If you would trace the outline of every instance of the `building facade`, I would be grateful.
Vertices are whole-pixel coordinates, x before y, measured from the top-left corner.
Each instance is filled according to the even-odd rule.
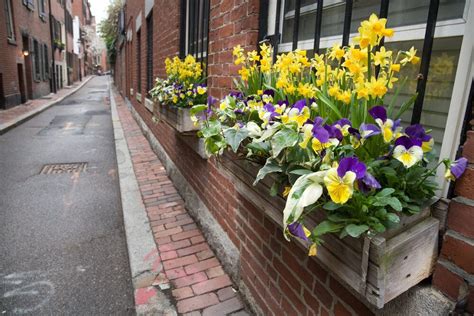
[[[189,140],[167,124],[153,121],[153,103],[147,95],[157,77],[166,78],[164,60],[168,57],[194,55],[206,65],[209,94],[220,99],[231,90],[239,67],[233,64],[232,50],[237,44],[247,50],[256,49],[259,42],[271,42],[278,54],[298,48],[308,50],[309,54],[331,47],[335,43],[346,43],[354,36],[359,24],[373,12],[388,17],[388,26],[395,29],[396,35],[385,43],[394,50],[416,46],[422,57],[421,68],[406,74],[411,78],[400,97],[406,98],[416,92],[421,96],[410,111],[402,118],[404,123],[421,123],[432,130],[439,156],[454,158],[461,154],[470,155],[473,149],[469,121],[472,117],[473,44],[474,38],[469,32],[474,28],[474,3],[470,0],[438,1],[354,1],[206,0],[129,0],[124,2],[114,75],[116,87],[130,103],[143,128],[158,139],[161,156],[186,185],[195,193],[192,207],[198,208],[195,215],[200,223],[210,230],[209,235],[224,246],[214,245],[250,305],[258,314],[323,315],[369,315],[376,312],[366,301],[335,276],[330,266],[323,265],[318,259],[308,258],[304,250],[283,241],[281,228],[262,208],[259,201],[243,195],[214,159],[204,160],[191,146]],[[430,295],[439,291],[459,310],[473,312],[473,270],[474,240],[472,235],[474,198],[472,194],[472,168],[467,173],[454,191],[457,196],[448,208],[441,208],[440,238],[443,242],[440,258],[437,262],[433,281],[424,281],[423,290]],[[384,307],[384,312],[407,311],[408,306],[424,305],[427,296],[403,295]],[[444,186],[438,194],[447,202],[454,196],[451,188]],[[455,214],[461,214],[468,224],[460,223]]]
[[[3,42],[0,60],[0,109],[7,108],[24,103],[28,100],[45,96],[79,80],[86,74],[93,74],[93,71],[84,72],[84,65],[93,61],[86,61],[83,46],[90,46],[89,40],[83,36],[86,32],[81,33],[80,20],[85,25],[89,25],[94,21],[88,1],[54,0],[1,0],[0,5],[0,37]],[[90,27],[95,36],[95,24]],[[76,3],[80,2],[80,6]]]
[[[13,1],[1,1],[0,6],[0,33],[2,44],[2,53],[0,57],[0,81],[1,85],[0,108],[11,107],[25,102],[29,99],[39,98],[48,94],[52,91],[51,72],[50,66],[51,62],[51,43],[49,17],[49,9],[46,1]]]

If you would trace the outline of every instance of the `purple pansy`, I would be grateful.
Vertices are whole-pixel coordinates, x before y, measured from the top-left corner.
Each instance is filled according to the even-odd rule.
[[[274,91],[270,89],[265,90],[263,91],[263,95],[266,95],[274,97]]]
[[[423,142],[428,142],[432,139],[432,135],[427,134],[425,130],[421,124],[415,124],[410,126],[405,129],[405,133],[410,137],[412,138],[421,140]]]
[[[340,160],[339,165],[337,169],[338,177],[343,178],[345,174],[349,171],[351,171],[355,173],[356,177],[356,179],[361,179],[365,176],[366,172],[366,167],[364,163],[359,161],[357,157],[347,157]]]
[[[380,183],[377,181],[375,177],[368,172],[366,172],[363,178],[358,180],[358,186],[361,192],[369,192],[372,188],[375,189],[380,189],[381,187]]]
[[[291,235],[301,238],[303,240],[308,241],[308,238],[305,233],[304,227],[301,223],[297,222],[293,222],[287,226],[288,230],[289,231]]]
[[[288,107],[289,103],[287,100],[281,100],[276,103],[280,106],[280,107],[284,105],[286,107]]]
[[[386,109],[382,106],[375,106],[368,111],[371,116],[376,120],[376,119],[380,119],[383,123],[384,122],[387,120],[387,116]]]
[[[335,126],[338,125],[341,127],[348,126],[352,126],[352,125],[349,119],[345,118],[343,118],[339,120],[334,123]]]
[[[360,125],[360,132],[362,137],[364,138],[368,138],[372,136],[380,134],[380,130],[376,125],[372,124],[366,124],[364,123]]]
[[[324,127],[328,133],[329,134],[329,138],[334,138],[339,140],[340,142],[343,138],[343,137],[342,133],[340,129],[334,126],[325,124]]]
[[[416,139],[405,136],[400,136],[402,137],[397,138],[395,142],[395,147],[399,145],[403,146],[406,150],[410,149],[411,147],[416,146],[421,147],[422,142],[421,141],[421,140]]]
[[[312,131],[313,137],[317,139],[322,143],[327,143],[329,140],[329,134],[328,132],[322,125],[324,121],[322,117],[321,119],[319,116],[315,118],[313,125]]]
[[[238,91],[231,91],[229,94],[230,96],[238,99],[242,99],[243,97],[243,96],[242,92]]]
[[[293,104],[292,108],[297,108],[300,113],[306,105],[306,99],[302,99],[297,101]]]
[[[272,103],[268,103],[264,105],[263,109],[268,113],[270,113],[269,117],[268,118],[269,121],[275,117],[279,115],[277,111],[276,113],[276,109]]]
[[[467,166],[468,160],[465,158],[463,157],[451,163],[450,169],[451,173],[455,178],[459,178],[464,172]]]

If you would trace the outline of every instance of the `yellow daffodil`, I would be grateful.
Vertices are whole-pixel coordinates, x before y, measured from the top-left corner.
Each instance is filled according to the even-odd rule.
[[[420,59],[416,56],[417,50],[412,46],[408,51],[404,52],[405,58],[403,58],[400,62],[400,64],[405,65],[408,63],[416,64],[418,63]]]
[[[392,55],[392,51],[388,51],[382,46],[375,54],[373,57],[374,61],[374,63],[376,66],[380,66],[384,67],[388,64],[388,60],[390,59]]]
[[[341,60],[343,56],[344,58],[345,50],[338,44],[334,44],[330,51],[329,58],[332,60]]]
[[[370,95],[375,98],[376,97],[382,98],[387,92],[387,81],[385,78],[381,77],[378,78],[372,77],[370,81],[371,82],[366,82],[366,86],[368,90]]]

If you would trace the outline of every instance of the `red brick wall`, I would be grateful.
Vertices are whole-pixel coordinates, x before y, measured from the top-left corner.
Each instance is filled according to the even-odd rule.
[[[447,220],[447,231],[443,239],[440,258],[435,270],[433,278],[433,284],[448,297],[458,303],[457,310],[474,313],[474,284],[470,283],[474,278],[474,170],[472,165],[474,162],[474,131],[467,131],[467,140],[463,147],[463,156],[467,158],[470,164],[464,175],[457,182],[455,186],[455,194],[458,196],[450,202]]]
[[[180,139],[174,129],[164,123],[153,124],[151,113],[132,95],[130,101],[165,149],[167,153],[205,204],[211,213],[240,252],[239,274],[242,282],[246,285],[258,306],[265,314],[275,314],[280,315],[284,312],[294,315],[299,314],[306,315],[335,313],[339,315],[352,314],[368,315],[372,313],[312,258],[309,258],[304,250],[284,241],[281,230],[249,201],[235,190],[234,186],[216,167],[214,160],[203,160]],[[211,0],[211,17],[209,55],[209,74],[208,83],[213,96],[224,96],[231,88],[232,76],[238,71],[232,64],[232,47],[239,44],[243,47],[251,49],[256,48],[258,25],[258,1]],[[154,76],[165,77],[164,59],[179,54],[179,0],[173,1],[155,1],[154,18]],[[146,93],[146,19],[144,15],[144,1],[134,1],[132,7],[129,0],[126,6],[126,20],[133,31],[133,41],[125,43],[130,50],[123,49],[122,53],[128,52],[129,63],[126,70],[116,67],[116,81],[123,90],[126,84],[121,81],[123,71],[130,72],[133,79],[132,88],[137,92],[137,79],[142,80],[142,98]],[[136,78],[136,55],[137,36],[135,28],[135,17],[142,11],[141,39],[142,43],[141,78]]]
[[[130,98],[131,103],[160,142],[168,155],[205,204],[213,216],[239,251],[240,258],[238,275],[263,314],[342,315],[358,314],[367,316],[372,312],[344,287],[313,258],[309,258],[304,250],[284,241],[281,229],[235,189],[233,183],[217,170],[215,159],[203,160],[180,138],[174,129],[162,122],[156,124],[152,122],[152,115],[143,105],[146,92],[146,20],[143,0],[133,1],[128,0],[126,6],[127,30],[132,29],[133,40],[125,43],[115,66],[117,86],[128,95],[131,87],[135,92]],[[469,168],[464,177],[457,183],[456,193],[460,196],[451,203],[447,221],[448,229],[444,239],[441,255],[433,279],[434,284],[451,299],[459,301],[468,310],[472,312],[474,303],[467,298],[473,296],[473,286],[468,284],[467,280],[472,280],[474,256],[474,190],[472,184],[474,180],[474,169]],[[232,77],[236,75],[238,68],[232,64],[232,48],[238,44],[247,49],[255,49],[257,44],[259,0],[211,0],[208,70],[208,86],[213,97],[223,97],[232,87]],[[164,58],[178,55],[179,47],[180,1],[155,0],[154,15],[154,65],[153,70],[154,76],[165,77]],[[474,164],[474,132],[469,132],[469,138],[464,148],[464,154]],[[141,77],[137,78],[137,40],[141,40]],[[136,38],[135,19],[142,11],[141,39]],[[119,66],[119,58],[124,58],[127,53],[126,67]],[[142,94],[142,104],[137,101],[135,96],[137,92]],[[137,81],[141,81],[142,91],[137,91]],[[130,83],[123,82],[123,78],[129,78]]]
[[[37,7],[38,3],[35,0],[35,10],[33,11],[27,9],[22,3],[22,1],[11,1],[12,6],[16,40],[16,44],[12,44],[7,42],[6,26],[4,12],[4,0],[0,5],[0,38],[2,50],[0,56],[0,71],[3,75],[4,94],[18,105],[20,101],[19,96],[20,91],[17,67],[18,63],[23,64],[23,69],[25,74],[25,59],[22,53],[23,46],[22,43],[22,31],[37,39],[40,42],[50,45],[49,21],[47,17],[43,22],[39,16]],[[36,81],[31,78],[32,85],[33,99],[50,93],[49,81]],[[45,10],[46,16],[49,11],[46,5]],[[24,77],[26,81],[26,73]]]
[[[209,66],[208,73],[208,84],[210,88],[210,92],[215,98],[220,98],[229,92],[232,86],[232,76],[236,76],[239,67],[233,64],[232,50],[234,46],[240,45],[245,49],[255,49],[258,36],[258,24],[259,0],[211,0],[209,47],[209,51],[208,62]]]

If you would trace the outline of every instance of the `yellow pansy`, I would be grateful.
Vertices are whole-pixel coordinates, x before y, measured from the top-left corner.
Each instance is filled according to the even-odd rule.
[[[327,172],[324,178],[324,182],[332,201],[338,204],[344,204],[349,200],[353,193],[353,184],[356,178],[356,174],[351,171],[347,171],[342,178],[338,176],[337,168],[330,168]]]

